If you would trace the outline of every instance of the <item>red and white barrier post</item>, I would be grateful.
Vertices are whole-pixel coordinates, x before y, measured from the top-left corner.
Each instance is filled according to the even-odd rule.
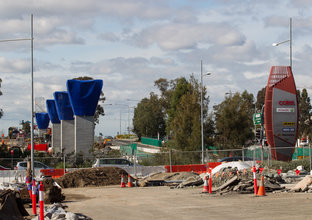
[[[32,187],[28,177],[26,177],[26,183],[27,189],[29,193],[30,199],[32,199]]]
[[[40,181],[39,190],[39,209],[40,207],[39,212],[39,220],[44,220],[44,193],[43,189],[44,190],[42,181]]]
[[[257,195],[258,191],[257,184],[256,169],[255,165],[254,167],[253,165],[252,169],[254,181],[254,194]]]
[[[213,169],[209,168],[209,194],[213,193],[212,192],[212,170]]]
[[[32,191],[32,204],[33,214],[35,215],[37,214],[36,210],[37,212],[36,205],[36,189],[35,180],[33,180]]]

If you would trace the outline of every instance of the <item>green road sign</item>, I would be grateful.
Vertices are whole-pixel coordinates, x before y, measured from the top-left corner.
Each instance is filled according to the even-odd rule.
[[[254,125],[260,125],[261,123],[261,118],[262,114],[260,113],[256,113],[254,114],[253,115],[253,119]]]

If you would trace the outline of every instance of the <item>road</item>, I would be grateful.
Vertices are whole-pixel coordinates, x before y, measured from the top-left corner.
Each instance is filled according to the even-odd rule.
[[[64,204],[68,206],[68,211],[85,214],[95,220],[112,219],[124,219],[128,220],[149,219],[241,219],[310,219],[311,215],[311,208],[312,194],[304,193],[271,193],[263,197],[255,197],[250,194],[237,194],[217,195],[201,194],[202,188],[169,189],[169,187],[121,188],[118,186],[110,186],[108,187],[98,187],[76,188],[62,189],[66,196],[66,200]]]

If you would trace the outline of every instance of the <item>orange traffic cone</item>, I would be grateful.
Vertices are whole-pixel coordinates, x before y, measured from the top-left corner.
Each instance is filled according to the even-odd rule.
[[[121,178],[121,187],[120,185],[121,188],[126,187],[124,180],[124,177],[122,173]]]
[[[205,176],[204,181],[204,185],[202,193],[203,191],[203,193],[208,192],[209,188],[208,190],[208,183],[207,176]]]
[[[257,196],[265,196],[265,191],[264,180],[263,176],[261,176],[261,180],[259,186],[258,192]]]
[[[128,187],[132,187],[132,183],[130,174],[128,174]]]

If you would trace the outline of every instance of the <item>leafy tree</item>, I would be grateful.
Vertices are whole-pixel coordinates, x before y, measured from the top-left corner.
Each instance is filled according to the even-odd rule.
[[[173,147],[180,150],[199,150],[201,146],[201,134],[200,111],[200,88],[199,84],[192,74],[189,80],[185,78],[179,78],[169,81],[167,79],[161,78],[155,81],[155,86],[160,90],[161,94],[157,102],[161,108],[157,111],[162,112],[161,116],[163,125],[166,129],[164,132],[170,139],[167,144],[168,147]],[[147,126],[147,121],[144,125],[142,118],[146,118],[150,117],[148,112],[151,111],[147,106],[151,99],[143,99],[138,105],[135,111],[134,121],[133,123],[135,128],[134,131],[138,136],[144,136],[141,134],[148,134],[145,130]],[[204,136],[205,144],[213,145],[214,122],[212,115],[207,117],[209,98],[205,96],[206,92],[204,87],[203,90],[203,108]],[[200,156],[197,152],[197,157]]]
[[[146,98],[142,99],[140,103],[137,106],[134,111],[133,126],[133,130],[137,135],[140,139],[142,136],[153,137],[157,137],[158,133],[159,133],[161,137],[165,136],[165,116],[161,103],[161,101],[156,94],[152,93],[151,92],[149,100],[148,98]]]
[[[105,114],[104,109],[99,103],[96,108],[95,114],[94,116],[94,120],[95,124],[98,124],[99,122],[99,118],[100,116],[104,116]],[[93,80],[93,78],[92,77],[85,76],[81,77],[73,78],[75,80]],[[99,102],[104,103],[106,99],[103,92],[101,92],[99,100]]]
[[[219,146],[220,144],[224,148],[232,148],[230,149],[240,148],[248,143],[252,139],[254,135],[252,130],[253,126],[252,115],[254,111],[253,95],[249,93],[245,90],[241,95],[239,93],[235,93],[234,96],[226,97],[224,101],[218,105],[214,106],[214,110],[216,122],[216,128],[218,132],[218,137],[217,141]]]
[[[265,97],[266,87],[262,88],[262,89],[258,91],[257,95],[256,108],[257,112],[260,112],[261,111],[265,101]]]
[[[177,83],[172,90],[172,94],[169,101],[170,103],[170,105],[168,109],[167,110],[168,119],[167,120],[167,133],[171,133],[171,124],[175,117],[177,113],[177,109],[180,104],[181,98],[189,91],[190,87],[190,85],[185,78],[179,78],[181,79],[177,79]]]
[[[176,109],[171,122],[170,127],[171,136],[174,147],[180,150],[188,150],[188,151],[201,149],[201,104],[200,100],[201,90],[198,82],[192,74],[189,81],[182,79],[179,81],[173,94],[171,108]],[[203,111],[204,133],[204,139],[206,144],[212,144],[212,135],[214,132],[214,124],[211,116],[206,119],[208,110],[209,98],[205,98],[205,89],[203,89]]]
[[[26,136],[26,137],[29,136],[31,131],[29,130],[31,130],[30,126],[30,122],[26,121],[27,122],[22,121],[21,126],[22,124],[22,129],[24,133]]]
[[[0,107],[0,119],[3,115],[3,111]],[[2,79],[0,77],[0,90],[1,88]],[[2,94],[1,89],[0,91],[0,97]]]
[[[299,111],[299,118],[298,135],[299,137],[306,136],[311,134],[311,105],[307,90],[304,88],[301,93],[300,90],[297,90],[298,105]]]

